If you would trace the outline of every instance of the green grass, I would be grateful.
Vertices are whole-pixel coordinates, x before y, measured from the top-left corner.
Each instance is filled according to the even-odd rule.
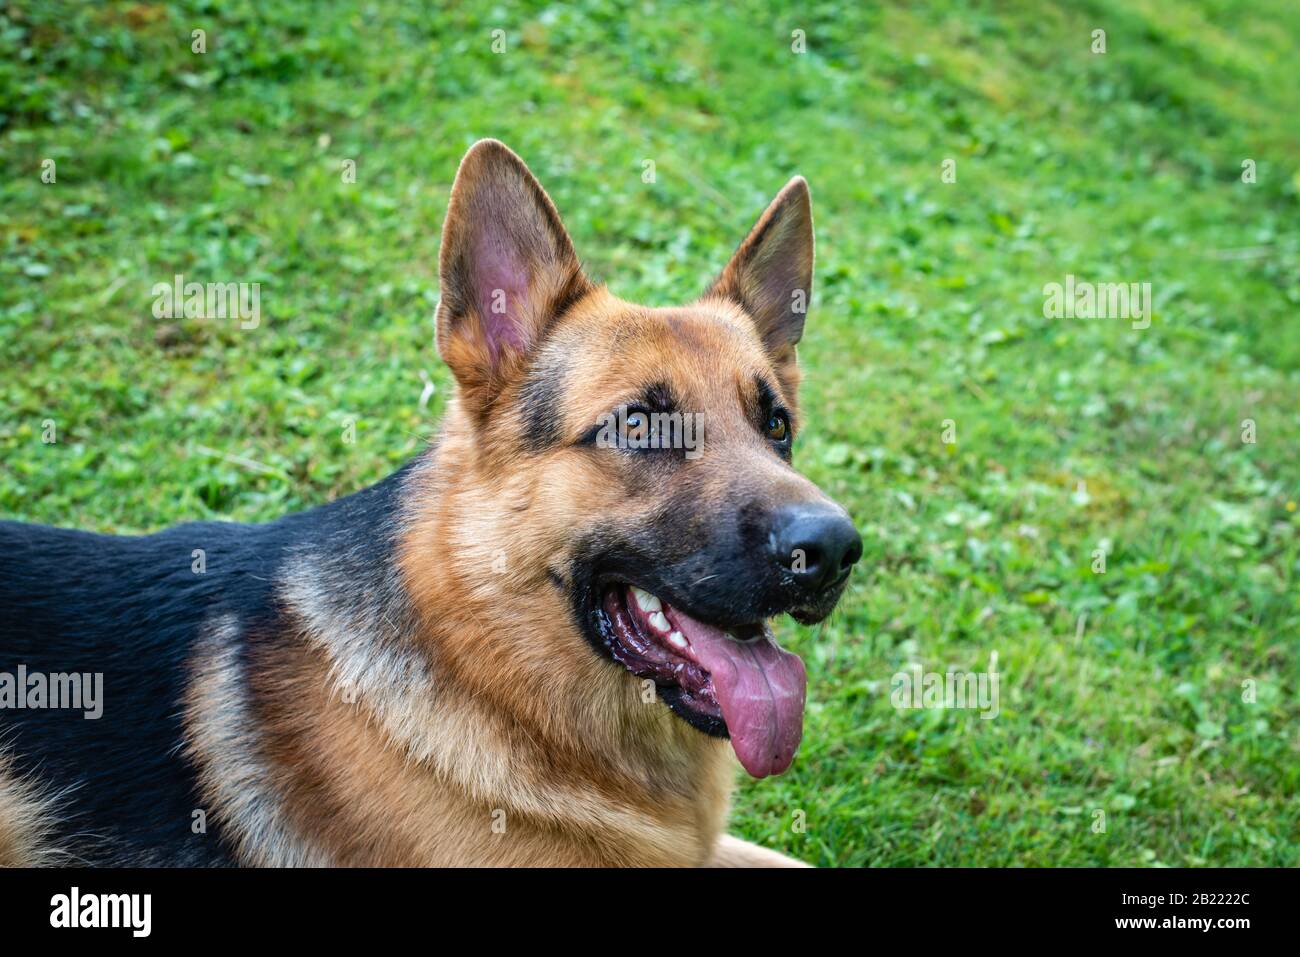
[[[125,533],[206,517],[266,520],[370,484],[422,448],[451,386],[432,346],[438,236],[450,180],[464,148],[483,135],[509,142],[548,186],[591,270],[623,297],[661,305],[694,297],[782,182],[799,172],[812,183],[819,249],[814,304],[802,350],[808,423],[795,462],[852,511],[864,533],[867,559],[835,617],[820,628],[780,627],[811,672],[805,743],[790,774],[738,789],[736,831],[818,863],[850,865],[1300,865],[1300,461],[1300,83],[1300,13],[1290,0],[880,5],[820,2],[792,12],[745,0],[708,12],[694,4],[589,2],[416,12],[419,5],[274,2],[89,5],[55,2],[0,6],[0,516]],[[997,652],[1002,714],[892,708],[890,677],[914,661],[931,671],[984,669]],[[180,272],[198,280],[262,282],[262,325],[153,318],[151,286]],[[1042,287],[1069,274],[1095,281],[1151,282],[1157,308],[1150,329],[1114,319],[1044,319]],[[428,410],[419,409],[423,369],[438,387]],[[208,53],[190,53],[195,28],[207,29]],[[1107,30],[1107,54],[1089,52],[1095,28]],[[1105,575],[1090,570],[1096,547],[1109,548]],[[245,456],[269,467],[255,472],[218,456]],[[940,181],[943,159],[957,160],[957,183]],[[40,182],[44,158],[57,161],[57,183]],[[792,30],[806,30],[807,53],[791,53]],[[1257,162],[1257,183],[1240,182],[1245,158]],[[1245,418],[1256,421],[1257,444],[1240,441]],[[956,445],[940,441],[944,419],[956,422]],[[494,28],[506,30],[506,53],[491,52]],[[642,183],[642,160],[655,160],[657,182]],[[356,184],[341,181],[343,160],[356,161]],[[60,441],[40,441],[48,418]]]

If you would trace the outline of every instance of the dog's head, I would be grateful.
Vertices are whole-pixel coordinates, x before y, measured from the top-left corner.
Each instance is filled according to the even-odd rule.
[[[651,681],[672,712],[704,733],[729,736],[744,767],[756,777],[781,772],[790,764],[801,737],[806,675],[801,660],[777,647],[766,621],[781,613],[812,623],[831,613],[862,550],[849,515],[792,468],[798,432],[796,345],[802,336],[812,277],[813,240],[809,190],[801,178],[792,179],[773,200],[720,275],[697,301],[679,308],[650,308],[623,302],[586,278],[555,207],[521,160],[499,142],[484,140],[466,154],[453,187],[441,248],[441,299],[437,314],[437,348],[458,381],[454,415],[474,466],[480,524],[512,570],[501,576],[517,607],[521,596],[541,615],[563,615],[565,637],[546,651],[553,667],[596,667],[599,682]]]

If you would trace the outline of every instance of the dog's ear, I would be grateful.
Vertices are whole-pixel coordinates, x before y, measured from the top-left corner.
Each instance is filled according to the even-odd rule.
[[[557,314],[591,288],[581,269],[569,237],[551,200],[520,158],[499,141],[484,138],[473,145],[462,160],[451,193],[440,249],[440,299],[435,320],[438,352],[454,374],[466,399],[483,410],[496,389],[506,383],[541,339]]]
[[[806,181],[797,175],[787,183],[764,212],[705,295],[724,297],[740,305],[754,319],[763,342],[778,369],[794,365],[795,346],[801,338],[811,293],[814,247],[810,194]]]

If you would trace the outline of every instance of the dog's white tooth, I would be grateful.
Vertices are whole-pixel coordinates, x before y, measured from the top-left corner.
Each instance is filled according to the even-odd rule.
[[[668,637],[669,642],[675,646],[684,649],[690,646],[686,638],[678,631],[674,630]]]
[[[660,599],[656,596],[643,590],[633,586],[632,591],[635,599],[640,609],[648,614],[654,612],[661,611],[662,607]]]
[[[660,611],[656,611],[648,617],[651,625],[661,632],[669,632],[671,627],[665,615]]]

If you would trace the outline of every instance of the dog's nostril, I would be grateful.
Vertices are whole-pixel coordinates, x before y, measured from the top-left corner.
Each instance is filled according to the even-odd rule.
[[[863,548],[860,535],[850,546],[841,560],[839,567],[841,572],[846,571],[854,565],[861,559],[863,552]]]
[[[815,545],[808,543],[801,543],[794,546],[784,562],[785,566],[796,573],[818,568],[822,563],[822,554]]]

